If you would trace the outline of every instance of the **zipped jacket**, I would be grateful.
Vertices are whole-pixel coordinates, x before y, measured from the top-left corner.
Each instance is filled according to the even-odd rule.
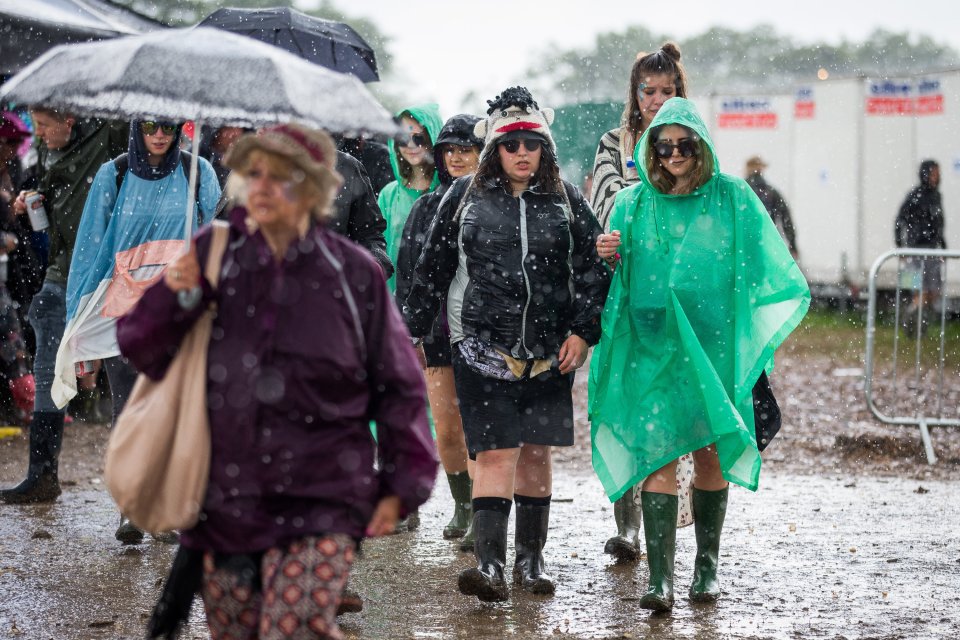
[[[457,180],[442,200],[415,271],[413,283],[404,305],[404,314],[413,337],[425,337],[445,299],[452,344],[471,336],[479,338],[519,359],[544,359],[556,357],[565,338],[574,333],[591,345],[597,343],[600,333],[599,319],[609,285],[609,272],[596,253],[595,242],[602,229],[579,190],[564,181],[564,193],[542,192],[535,185],[514,198],[501,184],[465,177]]]

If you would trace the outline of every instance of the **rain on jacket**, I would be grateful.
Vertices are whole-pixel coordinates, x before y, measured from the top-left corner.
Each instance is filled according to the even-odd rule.
[[[599,339],[599,317],[609,284],[609,275],[594,247],[601,229],[587,202],[576,188],[564,181],[565,194],[538,191],[535,186],[514,197],[497,183],[479,184],[471,175],[457,180],[442,200],[419,261],[403,311],[412,335],[421,337],[427,334],[445,300],[452,344],[472,335],[486,341],[519,359],[555,359],[564,340],[574,333],[591,345]]]
[[[922,183],[910,191],[902,204],[895,222],[895,243],[897,247],[912,247],[945,249],[944,224],[944,217],[941,194],[937,189]]]
[[[370,181],[361,163],[347,153],[338,150],[336,169],[344,181],[333,202],[333,216],[324,223],[327,227],[349,238],[367,249],[382,267],[387,278],[392,276],[394,269],[392,262],[387,255],[384,235],[386,223],[377,204]]]
[[[378,204],[387,225],[385,236],[388,256],[394,264],[397,260],[403,229],[414,202],[424,193],[404,186],[399,170],[398,151],[395,141],[391,139],[388,143],[391,165],[395,179],[384,187],[378,198]],[[426,130],[432,142],[436,140],[443,125],[438,106],[433,103],[405,108],[397,113],[397,117],[408,114]],[[435,170],[427,192],[433,191],[440,183]],[[392,292],[395,288],[395,278],[391,277],[387,282]]]
[[[47,158],[52,152],[41,142],[37,143],[38,160],[36,169],[37,189],[46,197],[45,206],[51,225],[47,231],[50,239],[49,258],[46,278],[53,282],[65,284],[77,236],[77,232],[91,182],[102,164],[126,151],[128,146],[128,124],[124,122],[110,122],[94,119],[80,119],[74,126],[71,140],[65,148],[56,152],[61,155],[50,166],[46,166]]]
[[[241,553],[261,551],[294,538],[322,533],[342,533],[361,539],[378,500],[389,495],[400,496],[403,515],[426,501],[432,489],[438,462],[426,415],[426,389],[416,356],[381,269],[368,252],[335,232],[316,225],[277,262],[261,231],[246,228],[246,210],[238,207],[229,213],[230,233],[217,292],[203,279],[204,301],[192,311],[184,311],[162,280],[147,291],[133,310],[118,322],[117,336],[123,353],[137,369],[154,379],[162,378],[181,340],[210,302],[218,305],[208,355],[207,395],[212,450],[209,483],[200,523],[181,535],[186,548]],[[212,237],[207,226],[194,239],[200,265],[205,265]],[[378,442],[374,446],[369,421],[376,420]]]
[[[775,350],[806,314],[810,298],[808,285],[759,199],[743,179],[721,173],[707,129],[692,103],[679,97],[667,100],[635,149],[635,163],[641,167],[641,182],[618,193],[610,227],[621,232],[621,262],[616,269],[603,314],[602,336],[591,361],[589,406],[594,467],[609,498],[614,501],[649,474],[682,455],[715,442],[724,478],[754,491],[758,486],[761,461],[755,441],[752,390],[762,370],[770,365]],[[643,166],[643,150],[647,148],[650,132],[664,124],[682,124],[706,141],[714,157],[714,174],[704,185],[687,195],[665,195],[652,186]]]
[[[138,177],[129,167],[117,191],[117,164],[111,159],[100,167],[90,188],[77,231],[78,243],[72,255],[66,293],[66,328],[58,350],[53,385],[51,391],[56,406],[64,406],[78,393],[73,363],[112,357],[120,354],[115,334],[116,319],[129,311],[149,285],[161,278],[163,268],[182,254],[187,198],[194,198],[179,160],[165,177],[154,180]],[[207,223],[212,219],[221,193],[214,169],[206,159],[198,158],[200,186],[199,201],[194,206],[194,229],[198,218]]]

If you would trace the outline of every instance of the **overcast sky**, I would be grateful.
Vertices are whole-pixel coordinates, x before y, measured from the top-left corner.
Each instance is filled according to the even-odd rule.
[[[502,88],[524,82],[523,71],[530,66],[536,53],[552,42],[581,47],[591,45],[598,33],[623,30],[630,24],[641,24],[656,34],[670,35],[683,47],[684,37],[698,34],[715,25],[744,30],[765,22],[802,42],[860,40],[876,28],[924,34],[960,50],[960,3],[956,0],[875,0],[871,2],[840,0],[807,0],[803,2],[764,2],[760,0],[687,0],[683,2],[627,2],[608,0],[557,0],[542,2],[431,0],[333,0],[333,4],[348,14],[370,18],[389,38],[396,69],[406,79],[402,87],[391,87],[394,93],[408,97],[410,103],[429,100],[440,102],[444,117],[465,109],[460,100],[470,89],[490,99]],[[484,104],[480,101],[465,108],[478,112]],[[314,0],[298,0],[303,7],[318,3]]]

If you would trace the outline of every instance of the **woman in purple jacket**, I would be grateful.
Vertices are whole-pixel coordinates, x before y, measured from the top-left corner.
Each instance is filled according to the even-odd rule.
[[[181,340],[207,304],[216,304],[217,314],[209,347],[207,385],[212,447],[209,486],[198,525],[180,535],[182,547],[152,622],[152,634],[168,633],[185,615],[194,591],[201,590],[212,637],[274,638],[278,637],[341,638],[334,615],[359,539],[391,532],[398,518],[424,503],[432,488],[438,463],[425,414],[425,387],[411,343],[378,265],[363,249],[316,223],[325,217],[339,182],[334,146],[326,134],[294,125],[279,125],[239,139],[225,163],[245,180],[244,207],[235,208],[229,215],[229,237],[216,290],[200,275],[212,243],[209,228],[198,233],[191,252],[169,266],[164,280],[149,290],[131,314],[119,322],[118,337],[124,355],[146,376],[161,378]],[[179,308],[176,292],[200,285],[205,299],[193,311]],[[374,469],[375,448],[368,425],[372,419],[379,425],[379,472]]]

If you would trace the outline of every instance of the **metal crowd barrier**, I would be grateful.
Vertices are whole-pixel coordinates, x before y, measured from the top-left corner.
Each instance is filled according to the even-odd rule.
[[[937,460],[931,440],[929,428],[933,426],[960,427],[960,417],[950,417],[958,414],[956,406],[944,407],[945,356],[947,348],[960,349],[960,344],[947,344],[947,326],[949,301],[957,296],[956,285],[952,285],[948,275],[950,261],[960,258],[960,251],[925,249],[896,249],[880,255],[871,268],[869,276],[869,294],[865,351],[865,395],[869,409],[878,420],[888,424],[918,426],[928,462],[933,465]],[[893,258],[898,260],[895,286],[892,361],[886,377],[876,381],[887,386],[892,393],[892,398],[885,395],[884,399],[889,401],[889,407],[882,409],[878,407],[875,387],[875,352],[877,325],[878,276],[884,263]],[[912,302],[902,311],[902,292],[925,296],[923,272],[910,262],[911,258],[942,260],[943,284],[938,302],[925,311],[925,305],[920,303],[914,311]],[[913,340],[914,345],[906,345],[913,355],[912,374],[900,376],[898,359],[902,331],[904,340]],[[924,355],[924,340],[938,339],[935,367]],[[909,395],[904,399],[900,392],[904,389]]]

